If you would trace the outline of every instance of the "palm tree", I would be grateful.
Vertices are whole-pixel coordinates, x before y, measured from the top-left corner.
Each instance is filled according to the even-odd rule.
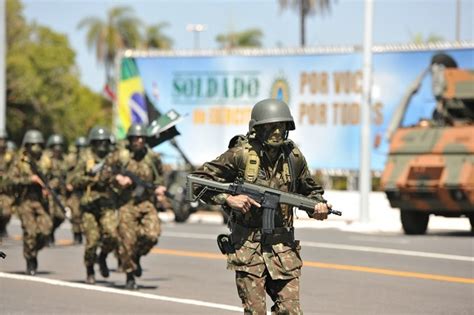
[[[220,34],[216,37],[216,41],[220,44],[222,48],[230,49],[238,47],[260,47],[262,46],[261,42],[261,38],[263,35],[262,31],[258,29],[249,29],[239,32],[230,32],[226,34]]]
[[[306,17],[309,15],[319,14],[323,14],[330,11],[330,4],[331,0],[279,0],[280,6],[283,9],[285,9],[291,6],[291,7],[299,12],[300,16],[300,43],[303,48],[306,42]]]
[[[133,10],[129,7],[114,7],[108,11],[106,20],[104,21],[97,17],[89,17],[82,19],[78,25],[78,29],[87,28],[86,41],[89,49],[95,49],[96,57],[99,63],[104,64],[106,72],[107,82],[110,82],[114,77],[114,59],[119,49],[130,48],[135,48],[139,46],[141,42],[140,27],[142,23],[137,17],[133,16]]]
[[[163,28],[169,27],[169,23],[163,22],[155,25],[147,26],[145,30],[144,43],[145,48],[149,48],[170,49],[173,42],[171,38],[167,37],[163,32]]]
[[[436,34],[430,33],[426,39],[421,32],[417,32],[419,33],[412,34],[411,37],[411,41],[416,44],[435,43],[444,41],[444,38],[441,36]]]

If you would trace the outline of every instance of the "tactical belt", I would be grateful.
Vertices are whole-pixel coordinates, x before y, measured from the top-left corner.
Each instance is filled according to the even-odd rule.
[[[294,235],[294,227],[275,227],[272,234],[263,234],[261,228],[251,228],[240,225],[236,223],[233,223],[232,228],[232,232],[230,236],[232,243],[236,249],[240,248],[244,244],[247,239],[254,242],[259,242],[263,245],[274,245],[280,243],[293,244],[295,240]]]

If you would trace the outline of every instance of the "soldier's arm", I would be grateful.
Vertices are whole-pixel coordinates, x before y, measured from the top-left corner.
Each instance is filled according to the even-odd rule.
[[[26,171],[28,169],[25,164],[27,162],[23,161],[22,161],[21,157],[18,157],[12,164],[7,173],[7,178],[9,183],[13,185],[29,185],[33,184],[32,180],[31,176],[34,175],[30,172]]]
[[[212,161],[206,163],[197,170],[192,173],[194,175],[205,178],[220,182],[234,182],[239,175],[239,170],[243,160],[242,155],[242,147],[234,147],[229,149],[224,153]],[[210,192],[204,194],[201,199],[208,203],[219,204],[224,204],[228,195],[224,194],[218,194]]]
[[[85,159],[80,159],[73,170],[69,173],[66,180],[67,184],[71,184],[74,188],[79,189],[83,189],[89,184],[92,182],[90,176],[85,173],[86,167],[86,163]]]
[[[153,153],[152,160],[153,166],[151,167],[154,167],[154,173],[156,173],[154,177],[155,177],[153,182],[155,186],[157,186],[164,185],[163,168],[163,166],[162,161],[159,154],[157,153]]]
[[[298,175],[296,182],[296,192],[303,195],[308,197],[322,202],[327,202],[323,197],[324,191],[321,185],[317,183],[313,176],[311,174],[308,168],[307,163],[303,155],[300,154],[298,163],[302,163],[299,166],[300,172]]]

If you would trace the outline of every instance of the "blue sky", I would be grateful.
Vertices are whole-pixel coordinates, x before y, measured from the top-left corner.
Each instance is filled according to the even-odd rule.
[[[68,0],[23,0],[25,17],[30,21],[36,21],[68,36],[71,44],[77,55],[77,62],[81,76],[81,81],[96,91],[100,91],[104,85],[104,69],[96,63],[94,52],[88,50],[85,44],[85,31],[76,29],[79,21],[85,17],[94,16],[105,18],[107,10],[114,6],[125,5],[132,7],[138,17],[148,25],[167,21],[170,25],[164,32],[174,40],[174,49],[193,49],[193,35],[185,30],[188,23],[201,23],[207,25],[207,30],[200,35],[200,48],[218,48],[215,39],[217,34],[257,27],[263,31],[263,44],[265,48],[281,47],[297,47],[299,43],[299,18],[294,10],[281,11],[278,0],[143,0],[136,1]],[[415,33],[421,33],[425,38],[434,33],[448,40],[455,40],[455,0],[375,0],[374,13],[374,44],[400,43],[409,42]],[[331,12],[323,16],[312,16],[307,21],[307,46],[328,45],[350,45],[361,44],[363,39],[363,23],[364,5],[363,0],[341,0],[333,2]],[[474,0],[461,0],[461,40],[473,40],[474,24]]]

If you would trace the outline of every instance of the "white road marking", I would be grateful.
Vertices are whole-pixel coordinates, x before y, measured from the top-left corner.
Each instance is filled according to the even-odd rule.
[[[438,253],[403,250],[396,249],[375,247],[350,245],[329,243],[317,242],[301,241],[301,245],[310,247],[343,250],[378,253],[382,254],[401,255],[408,256],[429,258],[451,260],[461,261],[474,262],[474,257],[457,255],[443,254]],[[216,240],[217,235],[211,234],[191,233],[177,232],[164,232],[162,236],[167,237],[198,239]]]
[[[230,305],[213,303],[197,300],[172,297],[151,294],[124,290],[112,288],[70,282],[45,278],[35,277],[23,275],[12,274],[0,272],[0,278],[30,281],[43,283],[53,285],[88,290],[109,293],[124,295],[148,299],[155,300],[198,306],[237,312],[243,313],[243,308]]]

